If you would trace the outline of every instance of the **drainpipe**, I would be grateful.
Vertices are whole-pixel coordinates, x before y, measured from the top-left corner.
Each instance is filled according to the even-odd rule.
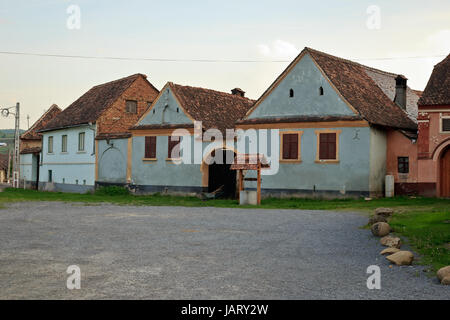
[[[93,131],[93,150],[91,156],[95,155],[96,152],[95,147],[95,143],[96,131],[96,127],[92,128],[93,124],[90,122],[87,124],[89,125],[89,129]]]

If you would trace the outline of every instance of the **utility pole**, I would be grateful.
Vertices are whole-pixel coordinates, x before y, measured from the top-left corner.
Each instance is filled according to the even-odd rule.
[[[20,142],[20,104],[16,102],[15,112],[10,112],[10,109],[12,109],[15,107],[5,108],[0,108],[1,113],[4,117],[8,117],[12,113],[15,117],[15,133],[14,140],[13,163],[13,188],[19,188],[20,174],[20,150],[19,146]]]

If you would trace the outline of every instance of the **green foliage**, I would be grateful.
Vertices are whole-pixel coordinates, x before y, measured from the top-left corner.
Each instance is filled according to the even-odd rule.
[[[444,209],[438,210],[431,208],[427,211],[411,211],[394,215],[390,222],[395,232],[407,237],[410,245],[418,252],[422,255],[420,262],[426,265],[432,265],[435,271],[444,266],[450,265],[450,252],[448,245],[450,242],[450,206]]]

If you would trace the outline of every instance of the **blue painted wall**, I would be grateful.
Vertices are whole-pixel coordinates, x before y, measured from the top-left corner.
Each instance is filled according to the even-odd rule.
[[[127,179],[126,175],[127,167],[128,139],[111,139],[108,144],[106,140],[99,140],[98,143],[98,182],[118,184],[123,184],[127,183]]]
[[[192,123],[189,117],[185,115],[181,109],[169,87],[166,87],[153,107],[150,111],[139,123],[140,125],[169,123],[170,124],[188,124]]]
[[[95,182],[95,172],[94,131],[90,129],[96,127],[85,126],[77,127],[61,130],[46,132],[43,135],[43,140],[42,163],[40,170],[41,189],[81,192],[93,189]],[[78,151],[78,135],[81,131],[85,133],[85,151]],[[66,153],[62,153],[62,135],[68,135],[67,149]],[[48,137],[53,135],[53,154],[48,153]],[[53,184],[48,183],[49,178],[48,173],[52,169]]]
[[[332,163],[321,164],[315,162],[317,150],[317,139],[316,130],[322,130],[319,126],[316,128],[307,128],[289,129],[289,131],[302,131],[301,144],[301,163],[290,163],[280,162],[278,172],[273,175],[263,175],[262,184],[262,189],[286,190],[284,191],[327,192],[332,191],[338,194],[345,194],[355,192],[369,192],[370,156],[370,127],[352,128],[341,127],[337,128],[325,128],[328,130],[341,130],[339,137],[340,141],[339,156],[340,162],[336,164]],[[256,183],[252,182],[246,182],[245,185],[250,188],[256,188]],[[256,177],[255,172],[249,172],[248,177]],[[271,156],[270,152],[265,153],[267,157]],[[268,137],[272,132],[272,130],[268,130]],[[287,129],[280,129],[280,134]],[[258,148],[259,154],[264,152]],[[279,147],[275,152],[279,155]],[[246,152],[250,152],[247,146]],[[271,147],[269,142],[269,151]]]
[[[313,115],[355,115],[349,107],[339,96],[322,74],[308,54],[306,54],[291,71],[270,94],[250,115],[248,119],[257,118],[278,117],[299,116],[304,115],[308,116]],[[319,95],[319,89],[321,86],[324,90],[324,96]],[[294,89],[294,97],[290,99],[290,89]]]

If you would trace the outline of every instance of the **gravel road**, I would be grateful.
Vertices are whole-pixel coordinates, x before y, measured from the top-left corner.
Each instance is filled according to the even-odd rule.
[[[218,208],[144,207],[102,205],[87,206],[82,204],[48,202],[26,203],[14,203],[0,210],[0,299],[450,299],[450,288],[439,285],[436,279],[428,277],[420,266],[390,268],[387,260],[378,253],[383,249],[369,231],[359,228],[367,222],[367,217],[359,213],[298,210],[249,210]],[[66,289],[67,267],[75,264],[81,268],[81,290]],[[366,268],[377,264],[381,269],[381,290],[368,290]]]

